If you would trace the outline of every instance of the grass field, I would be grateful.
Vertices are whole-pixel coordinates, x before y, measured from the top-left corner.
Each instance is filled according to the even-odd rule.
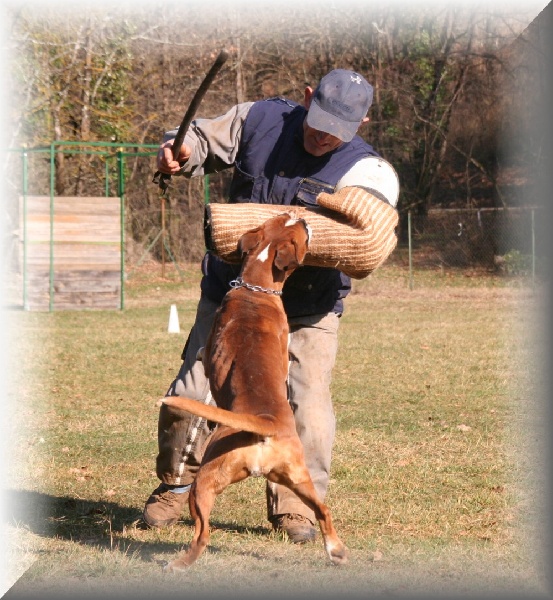
[[[329,564],[319,537],[316,544],[297,546],[270,530],[265,517],[264,481],[255,478],[227,489],[215,505],[210,548],[186,575],[164,576],[161,565],[192,539],[192,523],[185,514],[181,523],[161,532],[143,529],[140,517],[145,500],[157,484],[154,467],[157,450],[157,398],[164,393],[180,364],[180,353],[196,310],[198,276],[195,267],[188,268],[183,282],[170,273],[162,280],[156,267],[132,274],[127,283],[126,310],[97,312],[10,313],[10,455],[7,487],[11,517],[6,530],[13,587],[8,597],[159,597],[172,592],[183,598],[219,595],[226,597],[374,596],[527,595],[540,595],[547,589],[545,488],[545,413],[544,404],[546,354],[542,292],[518,281],[447,273],[419,274],[411,290],[404,272],[389,266],[354,284],[340,328],[341,343],[332,387],[338,424],[329,501],[339,533],[352,552],[349,564],[339,569]],[[167,334],[169,307],[177,303],[182,334]]]

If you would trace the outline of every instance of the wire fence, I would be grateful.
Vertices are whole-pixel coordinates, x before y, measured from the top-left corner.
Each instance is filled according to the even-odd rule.
[[[518,208],[447,209],[432,209],[424,216],[408,213],[401,218],[398,256],[407,256],[407,264],[411,277],[418,269],[474,269],[483,275],[488,274],[535,279],[546,274],[545,251],[546,231],[545,212],[542,208],[530,207]]]
[[[381,269],[392,263],[397,268],[408,270],[411,280],[417,272],[433,270],[448,271],[470,270],[473,275],[518,278],[523,284],[546,275],[545,258],[546,222],[544,209],[534,207],[514,208],[450,209],[431,209],[423,216],[409,212],[401,213],[398,228],[398,247]],[[170,220],[179,226],[168,228],[167,241],[175,250],[176,262],[197,262],[203,253],[203,239],[196,244],[194,257],[190,255],[191,245],[187,244],[188,253],[183,254],[179,241],[183,219],[176,218],[179,206],[168,209]],[[159,260],[157,252],[143,252],[139,260],[126,260],[131,272],[138,267],[146,255]],[[203,209],[198,206],[198,213],[193,220],[188,219],[188,226],[197,232]],[[151,243],[147,250],[153,250]]]
[[[79,151],[91,155],[97,168],[92,179],[98,185],[92,191],[87,182],[86,195],[124,195],[124,237],[123,252],[125,276],[131,276],[147,259],[150,265],[160,261],[160,270],[163,278],[164,262],[170,260],[179,269],[184,270],[185,265],[198,262],[204,253],[203,212],[205,203],[223,201],[228,197],[231,173],[226,171],[194,181],[175,178],[168,203],[160,203],[156,186],[144,184],[151,179],[143,174],[153,170],[151,147],[143,148],[148,152],[137,152],[139,144],[125,150],[106,142],[106,148],[76,148],[68,142],[56,142],[72,159],[72,169],[81,164]],[[382,268],[389,264],[408,269],[411,280],[417,271],[433,269],[448,270],[471,269],[479,274],[520,278],[524,282],[546,275],[547,220],[544,207],[524,207],[511,208],[451,209],[432,208],[425,215],[401,211],[398,231],[398,247]],[[38,148],[31,152],[21,148],[11,152],[9,196],[6,200],[5,225],[2,242],[3,266],[10,281],[22,280],[25,219],[21,220],[21,198],[27,195],[53,195],[56,172],[53,166],[54,148],[54,143],[47,148]],[[43,159],[45,151],[50,160]]]
[[[471,270],[471,275],[515,278],[523,285],[534,285],[537,280],[545,278],[548,272],[546,262],[547,221],[544,209],[539,207],[483,209],[431,209],[424,217],[410,212],[401,215],[398,230],[398,247],[381,269],[390,264],[408,273],[411,288],[418,272],[437,270],[441,273],[448,271]],[[3,239],[3,257],[9,302],[17,304],[23,296],[24,284],[21,251],[21,230],[14,229]],[[151,247],[140,244],[141,250],[137,253],[135,241],[127,237],[125,248],[125,272],[128,277],[140,267],[147,253],[149,257],[149,269],[160,260]],[[193,263],[197,269],[198,258],[177,254],[170,257],[180,275]],[[172,244],[171,236],[180,235],[174,229],[166,231],[168,244]],[[164,265],[160,263],[160,274],[164,278]]]

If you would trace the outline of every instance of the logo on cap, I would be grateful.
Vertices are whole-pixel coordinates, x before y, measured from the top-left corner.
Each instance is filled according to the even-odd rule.
[[[361,81],[361,77],[357,74],[356,73],[354,77],[352,74],[351,79],[351,81],[360,85],[362,80]]]

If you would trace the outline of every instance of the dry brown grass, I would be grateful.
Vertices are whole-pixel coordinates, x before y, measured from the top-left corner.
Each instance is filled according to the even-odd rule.
[[[178,525],[163,531],[144,530],[139,521],[144,502],[157,483],[154,473],[157,418],[154,399],[164,392],[175,372],[186,333],[193,320],[198,282],[196,267],[189,268],[184,282],[169,270],[166,280],[147,268],[129,278],[125,311],[12,314],[11,370],[13,458],[9,465],[11,565],[16,592],[38,596],[150,597],[172,592],[185,596],[245,596],[412,595],[542,593],[546,586],[543,545],[543,465],[541,376],[543,349],[541,294],[523,286],[470,277],[429,274],[410,291],[404,275],[387,268],[356,284],[340,329],[341,345],[333,385],[338,424],[329,501],[340,533],[352,551],[349,566],[339,569],[329,565],[321,544],[298,547],[269,529],[265,516],[263,481],[251,480],[230,488],[218,499],[212,519],[213,533],[209,550],[186,575],[165,577],[160,565],[191,540],[192,524],[186,515]],[[182,335],[167,334],[170,304],[177,303]]]

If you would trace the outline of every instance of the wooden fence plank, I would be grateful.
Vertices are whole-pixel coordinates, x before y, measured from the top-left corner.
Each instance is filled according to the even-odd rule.
[[[121,300],[121,207],[119,198],[104,198],[54,197],[53,224],[51,223],[50,196],[29,196],[23,212],[23,199],[20,199],[20,231],[26,231],[26,259],[28,291],[27,296],[27,307],[31,310],[48,310],[50,302],[50,267],[53,271],[53,302],[55,310],[65,310],[87,308],[120,308]],[[49,242],[53,228],[53,243]]]

